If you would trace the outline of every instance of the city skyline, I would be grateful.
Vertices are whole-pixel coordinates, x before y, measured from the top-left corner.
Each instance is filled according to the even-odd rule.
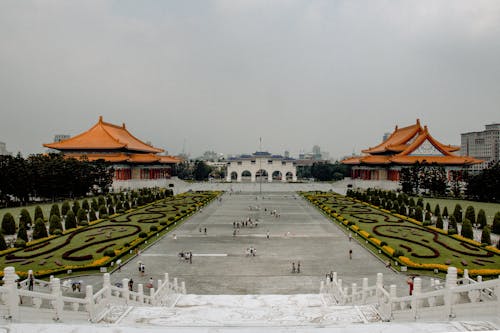
[[[125,123],[140,138],[173,154],[189,152],[196,157],[211,149],[230,154],[250,153],[259,149],[259,137],[263,138],[262,149],[281,154],[286,150],[295,155],[316,145],[336,160],[381,142],[383,134],[414,123],[417,118],[443,143],[460,146],[460,133],[481,131],[485,124],[499,123],[500,87],[500,3],[495,1],[417,1],[401,3],[390,1],[308,1],[220,0],[193,2],[121,1],[7,1],[0,3],[0,111],[0,141],[5,142],[9,151],[26,155],[45,151],[42,144],[51,142],[55,134],[75,135],[85,130],[102,115],[105,120],[117,124]]]

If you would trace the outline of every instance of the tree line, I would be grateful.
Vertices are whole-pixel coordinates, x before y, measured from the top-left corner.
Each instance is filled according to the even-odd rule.
[[[491,202],[500,202],[500,164],[497,162],[476,174],[471,174],[464,170],[451,171],[449,177],[443,167],[433,164],[429,165],[417,163],[411,167],[402,169],[400,173],[400,184],[404,193],[410,195],[419,195],[423,193],[433,196],[447,196],[459,198],[466,198],[471,200]]]
[[[61,198],[83,197],[89,192],[100,193],[107,193],[112,183],[114,171],[109,164],[102,160],[92,162],[65,157],[61,154],[52,154],[35,154],[25,158],[20,154],[13,156],[0,156],[0,205],[5,206],[24,205],[35,199],[40,200],[55,200]]]

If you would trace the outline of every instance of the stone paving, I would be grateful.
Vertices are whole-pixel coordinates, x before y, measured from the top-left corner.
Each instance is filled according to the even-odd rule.
[[[398,285],[398,294],[407,294],[406,277],[387,269],[381,261],[358,244],[354,239],[350,243],[344,231],[325,217],[303,199],[293,192],[273,192],[263,193],[239,192],[223,194],[221,201],[215,201],[122,267],[121,271],[114,272],[111,277],[113,283],[125,278],[132,278],[135,283],[146,283],[151,276],[156,281],[166,272],[186,283],[187,292],[197,294],[299,294],[318,293],[320,282],[327,272],[336,271],[346,284],[355,282],[360,285],[362,277],[368,277],[370,285],[374,284],[376,273],[384,272],[384,285],[394,284]],[[260,220],[256,228],[240,228],[237,237],[233,236],[233,222],[249,218]],[[80,277],[86,283],[92,283],[96,291],[102,284],[102,276]],[[193,251],[193,264],[178,258],[178,252]],[[292,273],[292,262],[301,263],[301,273]],[[137,268],[140,260],[146,267],[145,277],[140,275]],[[245,250],[250,247],[256,248],[257,256],[247,256]],[[269,213],[275,209],[281,218],[276,218]],[[349,259],[348,250],[353,249],[353,258]],[[269,231],[270,239],[266,237]]]

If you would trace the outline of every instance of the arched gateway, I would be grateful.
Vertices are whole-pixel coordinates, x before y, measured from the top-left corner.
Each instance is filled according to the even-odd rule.
[[[294,159],[288,158],[278,155],[272,155],[267,152],[257,152],[251,155],[244,155],[234,158],[230,158],[227,164],[227,181],[245,182],[246,181],[254,182],[259,181],[271,182],[276,181],[287,182],[293,182],[297,181],[296,170],[296,164]]]

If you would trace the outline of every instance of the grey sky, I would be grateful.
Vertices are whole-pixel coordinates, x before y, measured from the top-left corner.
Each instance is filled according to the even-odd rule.
[[[294,1],[276,0],[164,1],[40,0],[36,1],[2,0],[0,7],[0,141],[6,142],[9,150],[26,154],[43,151],[42,143],[51,142],[56,133],[78,134],[93,125],[101,114],[106,121],[118,124],[124,122],[134,135],[174,154],[181,152],[185,139],[187,151],[196,156],[207,150],[229,153],[247,153],[257,150],[261,136],[264,149],[275,153],[309,151],[315,143],[337,158],[379,143],[384,132],[392,131],[395,125],[406,126],[420,119],[437,139],[447,144],[460,144],[460,132],[483,130],[485,123],[500,122],[500,1],[371,1]]]

